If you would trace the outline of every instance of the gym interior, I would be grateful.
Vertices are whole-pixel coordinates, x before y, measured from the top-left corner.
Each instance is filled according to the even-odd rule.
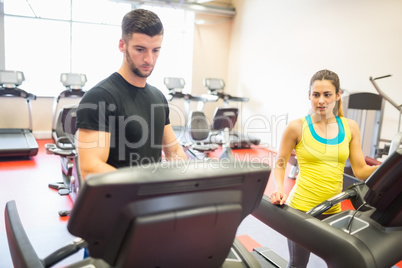
[[[67,177],[62,168],[74,170],[74,147],[57,147],[58,120],[64,108],[76,104],[85,92],[119,68],[122,58],[118,48],[121,17],[131,9],[147,8],[159,14],[165,27],[164,43],[158,63],[148,82],[161,90],[168,99],[171,110],[171,123],[189,155],[199,160],[213,161],[227,156],[241,162],[248,161],[261,163],[272,168],[283,132],[289,121],[306,115],[309,110],[308,92],[310,78],[317,70],[330,69],[340,76],[344,116],[354,119],[360,127],[363,152],[368,162],[376,164],[386,163],[383,173],[390,177],[392,201],[400,202],[402,176],[400,167],[402,58],[402,2],[395,0],[343,1],[203,0],[142,1],[128,0],[80,1],[4,0],[0,2],[0,71],[0,95],[0,206],[0,267],[25,267],[15,261],[24,253],[11,253],[13,246],[22,251],[17,242],[10,244],[11,222],[17,211],[32,248],[41,260],[77,238],[85,214],[91,213],[94,219],[99,216],[88,207],[70,216],[77,197],[71,188],[59,187]],[[337,233],[336,224],[318,223],[294,212],[269,206],[266,197],[273,191],[272,170],[264,174],[258,165],[251,170],[267,178],[263,190],[259,192],[261,202],[239,215],[239,220],[224,237],[222,228],[214,230],[214,244],[202,243],[192,249],[186,244],[179,244],[176,253],[168,252],[169,243],[154,245],[145,238],[139,244],[140,249],[151,251],[157,256],[173,255],[183,259],[183,265],[197,261],[202,249],[215,246],[217,255],[227,255],[223,267],[286,267],[288,258],[287,237],[297,239],[313,252],[308,267],[402,267],[402,240],[393,241],[390,237],[400,238],[402,228],[367,220],[352,234]],[[231,128],[218,129],[214,148],[205,149],[205,137],[199,140],[185,132],[193,112],[201,112],[209,124],[218,126],[217,113],[231,113]],[[82,242],[76,242],[70,256],[54,260],[55,255],[45,259],[55,267],[65,267],[83,260]],[[286,168],[285,185],[288,192],[294,185],[298,162],[293,159]],[[356,208],[354,202],[346,199],[340,203],[347,218]],[[310,237],[300,237],[289,229],[298,224]],[[193,228],[201,233],[193,238],[207,240],[210,229]],[[357,181],[345,169],[345,187]],[[229,166],[234,175],[247,177],[242,170]],[[200,175],[190,170],[187,174],[190,180]],[[357,185],[356,192],[366,192],[365,185]],[[221,247],[216,247],[219,241],[230,241]],[[386,176],[377,175],[376,180],[387,180]],[[392,211],[401,214],[400,204]],[[324,239],[340,248],[331,248]],[[188,253],[194,260],[183,258]],[[206,180],[210,171],[205,169]],[[223,174],[211,173],[211,177]]]

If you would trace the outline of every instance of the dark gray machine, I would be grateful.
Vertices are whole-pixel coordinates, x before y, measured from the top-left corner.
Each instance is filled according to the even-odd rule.
[[[354,184],[339,195],[324,202],[306,213],[301,212],[286,205],[280,206],[272,205],[268,197],[264,196],[260,206],[253,214],[257,218],[283,235],[301,245],[323,259],[330,268],[334,267],[338,268],[349,267],[359,268],[384,267],[391,267],[402,259],[402,149],[398,149],[385,160],[380,166],[366,181]],[[356,210],[347,210],[329,217],[322,221],[314,218],[338,203],[349,198]]]
[[[380,95],[367,92],[359,92],[348,94],[342,96],[342,100],[344,108],[345,117],[355,120],[358,125],[361,132],[361,144],[364,155],[372,158],[376,158],[376,155],[379,144],[382,122],[384,106],[384,100]]]
[[[82,88],[85,84],[87,80],[85,74],[71,73],[62,73],[60,80],[66,88],[55,100],[54,107],[54,124],[52,134],[55,143],[49,143],[45,145],[46,151],[48,154],[52,154],[60,156],[61,166],[62,181],[51,183],[47,186],[57,190],[60,195],[69,195],[73,202],[74,203],[79,193],[83,180],[80,172],[77,151],[75,147],[76,119],[76,112],[78,104],[85,92]],[[60,216],[65,216],[71,212],[67,210],[58,211]]]
[[[370,77],[369,80],[372,83],[378,94],[364,92],[360,92],[348,94],[343,94],[342,99],[345,113],[345,117],[353,119],[358,123],[361,134],[361,144],[364,155],[374,159],[380,158],[384,155],[391,153],[397,149],[401,143],[402,135],[400,127],[401,125],[402,105],[399,105],[383,92],[377,84],[377,80],[391,77],[391,74],[379,77]],[[387,140],[380,137],[382,128],[385,100],[393,106],[399,111],[399,119],[396,134],[392,140]],[[380,142],[384,142],[384,147],[380,148]]]
[[[4,103],[9,101],[13,98],[25,99],[28,110],[29,126],[26,128],[0,128],[0,157],[31,157],[37,155],[38,151],[38,144],[32,133],[32,127],[31,100],[35,100],[36,96],[17,87],[24,81],[24,76],[23,72],[2,70],[0,73],[0,102],[3,102],[2,107],[5,107]],[[11,115],[2,114],[3,119]],[[18,114],[19,111],[14,111],[10,114]]]
[[[186,84],[184,79],[179,77],[165,77],[164,79],[164,83],[168,90],[169,90],[167,98],[168,102],[174,99],[183,99],[184,101],[184,122],[178,126],[180,130],[185,129],[186,125],[187,127],[188,118],[190,114],[190,103],[193,102],[203,102],[207,101],[206,99],[198,96],[194,96],[188,93],[183,92],[184,89]]]
[[[71,107],[64,107],[61,111],[60,116],[61,114],[60,124],[62,124],[62,129],[65,135],[58,138],[55,143],[51,143],[45,144],[46,152],[49,154],[59,155],[61,159],[61,172],[63,181],[48,184],[49,187],[58,190],[59,195],[69,195],[73,202],[74,203],[79,193],[83,180],[80,171],[77,151],[75,145],[75,134],[77,130],[76,125],[76,113],[77,107],[73,106]],[[59,211],[60,216],[65,216],[69,214],[69,211]]]
[[[203,103],[207,101],[207,99],[198,96],[194,96],[190,94],[183,92],[186,84],[184,79],[179,77],[164,77],[164,83],[169,91],[167,98],[169,102],[175,99],[183,100],[184,107],[184,111],[181,111],[179,107],[170,106],[170,119],[178,116],[180,121],[179,125],[172,125],[176,137],[184,149],[186,154],[189,159],[203,159],[209,152],[217,149],[219,145],[209,142],[210,124],[202,111],[191,111],[190,104],[193,102],[198,102]]]
[[[402,234],[402,149],[398,149],[383,162],[367,181],[353,185],[342,193],[324,202],[305,214],[286,205],[278,206],[270,204],[269,197],[262,195],[271,169],[262,163],[218,162],[162,163],[158,166],[139,166],[108,173],[94,175],[86,180],[69,220],[68,228],[71,233],[81,238],[43,259],[39,258],[25,233],[14,201],[7,202],[5,214],[6,228],[10,251],[15,267],[49,267],[86,246],[92,257],[67,267],[87,267],[91,264],[97,267],[235,267],[283,267],[264,259],[268,250],[261,248],[251,254],[236,240],[232,246],[238,224],[249,213],[277,231],[301,245],[323,259],[330,268],[355,267],[353,268],[390,267],[402,258],[401,246]],[[349,198],[357,210],[344,211],[321,221],[313,217],[324,212],[333,205]]]
[[[226,107],[231,102],[248,102],[249,98],[233,96],[224,92],[225,84],[224,79],[212,78],[204,78],[204,85],[209,93],[201,95],[209,101],[217,101],[218,99],[222,99]],[[253,145],[257,145],[260,144],[260,139],[249,135],[248,133],[244,133],[236,131],[231,129],[229,137],[230,141],[230,146],[233,148],[249,148]],[[223,144],[225,139],[224,133],[217,129],[219,133],[215,133],[215,141],[219,144]],[[203,107],[200,107],[199,110],[203,110]]]
[[[60,81],[66,89],[59,94],[54,100],[53,109],[53,115],[52,136],[55,142],[61,137],[66,136],[62,128],[61,118],[62,114],[62,109],[66,106],[77,105],[85,93],[83,89],[87,80],[86,74],[76,73],[62,73],[60,76]]]
[[[53,120],[52,135],[54,142],[45,145],[47,153],[61,156],[61,168],[63,181],[49,184],[50,187],[58,190],[59,194],[66,195],[71,193],[70,187],[71,181],[74,186],[76,178],[74,174],[76,156],[76,152],[74,142],[74,137],[76,130],[75,124],[76,116],[76,108],[78,104],[85,92],[83,88],[87,80],[85,74],[71,73],[62,73],[60,77],[60,81],[67,88],[63,91],[55,98],[53,108]]]
[[[180,108],[170,106],[170,113],[171,121],[173,117],[178,117],[178,121],[179,121],[177,125],[171,122],[174,131],[177,138],[182,145],[187,146],[191,143],[192,140],[188,133],[187,128],[189,121],[191,110],[190,106],[191,102],[199,102],[203,103],[208,100],[198,96],[194,96],[188,93],[183,92],[186,84],[184,79],[179,77],[164,77],[164,83],[168,90],[167,100],[170,102],[175,99],[179,99],[183,100],[184,110],[182,112]]]
[[[81,238],[45,258],[40,259],[29,241],[19,218],[15,201],[7,202],[5,213],[7,236],[14,267],[49,267],[84,247],[88,248],[91,257],[66,267],[139,267],[246,268],[257,268],[261,266],[258,260],[235,238],[237,229],[242,220],[258,206],[264,191],[270,172],[269,166],[262,163],[219,162],[211,160],[206,162],[171,162],[120,169],[114,172],[92,175],[86,179],[68,222],[68,229],[71,234]]]
[[[210,125],[205,115],[202,111],[194,111],[190,114],[188,126],[188,131],[191,137],[194,141],[198,141],[197,144],[193,145],[187,149],[188,152],[190,148],[202,152],[208,152],[218,150],[218,143],[221,144],[222,150],[218,159],[228,159],[233,162],[232,147],[230,143],[231,142],[230,137],[233,127],[236,123],[238,114],[238,108],[216,108],[213,118],[212,124]],[[200,159],[204,159],[205,156],[199,156],[192,151],[192,155],[187,154],[191,158]],[[219,142],[215,141],[219,135]]]

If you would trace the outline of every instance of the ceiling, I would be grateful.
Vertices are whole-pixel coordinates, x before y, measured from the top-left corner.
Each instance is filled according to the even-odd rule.
[[[127,2],[135,4],[135,3],[142,4],[151,4],[161,6],[173,6],[178,8],[182,8],[192,10],[196,12],[214,15],[219,15],[223,16],[232,17],[237,13],[233,5],[231,0],[113,0],[120,2]]]

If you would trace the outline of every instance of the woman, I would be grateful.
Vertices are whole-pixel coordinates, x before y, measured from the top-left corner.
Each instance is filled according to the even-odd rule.
[[[337,74],[328,70],[320,70],[311,78],[308,98],[311,103],[311,112],[305,117],[290,122],[284,132],[274,169],[274,176],[276,189],[270,196],[271,203],[281,205],[285,203],[294,208],[305,212],[342,191],[343,175],[346,160],[349,159],[351,166],[356,177],[361,180],[366,180],[377,167],[367,165],[361,148],[360,133],[358,126],[355,121],[343,117],[343,112],[341,106],[341,94],[339,78]],[[283,185],[287,163],[293,149],[295,149],[299,165],[299,173],[295,184],[288,197],[284,191]],[[288,239],[290,259],[288,267],[306,267],[311,253]],[[321,219],[342,210],[339,203],[323,214]]]

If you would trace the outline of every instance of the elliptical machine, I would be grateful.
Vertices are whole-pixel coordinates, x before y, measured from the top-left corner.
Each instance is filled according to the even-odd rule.
[[[76,118],[76,112],[79,100],[86,93],[82,89],[86,81],[86,76],[82,74],[61,74],[61,82],[68,88],[60,94],[55,101],[54,107],[55,123],[52,134],[52,135],[56,143],[51,143],[45,144],[46,151],[48,154],[52,154],[60,156],[61,163],[62,177],[63,181],[48,184],[49,187],[57,190],[60,195],[69,195],[74,204],[83,181],[78,164],[78,159],[77,152],[75,148]],[[61,99],[71,99],[74,104],[66,105],[58,111],[58,104]],[[63,210],[58,212],[60,216],[67,216],[71,211]]]

